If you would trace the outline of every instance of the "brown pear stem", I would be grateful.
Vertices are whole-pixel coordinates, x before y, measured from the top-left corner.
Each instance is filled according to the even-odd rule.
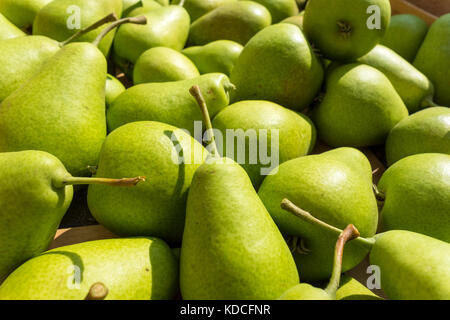
[[[118,179],[102,178],[77,177],[67,177],[59,184],[55,187],[63,187],[69,185],[86,185],[97,184],[114,186],[123,187],[131,187],[136,185],[140,182],[146,181],[146,177],[138,176],[140,177]]]
[[[129,17],[118,20],[110,24],[109,26],[102,30],[102,31],[92,43],[93,45],[98,46],[99,44],[106,35],[115,28],[121,25],[126,23],[141,24],[143,25],[147,23],[147,20],[145,16],[141,16],[137,17]]]
[[[374,184],[372,184],[373,191],[377,200],[377,201],[382,202],[386,201],[385,200],[385,196],[384,192],[380,191],[376,185]]]
[[[92,25],[80,30],[64,41],[59,43],[61,47],[69,43],[78,38],[91,31],[94,30],[103,25],[110,22],[117,21],[118,19],[117,15],[115,13],[111,13],[93,24]]]
[[[102,283],[100,282],[96,282],[98,283],[93,284],[90,289],[86,297],[85,296],[85,300],[104,300],[108,294],[109,292],[108,288]]]

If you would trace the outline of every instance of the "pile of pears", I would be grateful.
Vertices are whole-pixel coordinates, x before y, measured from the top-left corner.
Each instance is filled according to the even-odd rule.
[[[450,300],[450,13],[443,15],[430,25],[412,14],[392,15],[388,0],[0,0],[0,300],[386,300]],[[94,219],[116,236],[112,239],[93,240],[55,248],[52,243],[64,217],[76,199],[82,197]],[[352,271],[367,262],[378,271],[376,294],[364,279],[351,278]]]

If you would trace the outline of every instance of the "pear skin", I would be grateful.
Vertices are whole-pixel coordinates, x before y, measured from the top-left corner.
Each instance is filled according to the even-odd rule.
[[[224,4],[237,1],[238,0],[185,0],[183,6],[188,12],[193,23],[196,20],[207,13]],[[182,1],[178,0],[173,0],[171,4],[178,4]]]
[[[342,274],[340,286],[336,292],[336,299],[339,300],[384,300],[375,294],[361,283],[355,279],[349,276],[343,275]]]
[[[0,12],[9,20],[15,25],[19,28],[27,28],[31,26],[38,12],[47,4],[53,0],[2,0],[0,3]]]
[[[0,13],[0,40],[5,40],[7,39],[21,37],[26,35],[22,30],[18,28],[8,20],[5,16]]]
[[[272,17],[272,23],[274,24],[279,22],[289,17],[297,15],[299,11],[297,4],[295,0],[252,0],[266,7],[269,11]]]
[[[120,94],[126,90],[124,86],[118,79],[113,76],[109,74],[108,73],[106,80],[105,96],[106,106],[109,107],[113,102]]]

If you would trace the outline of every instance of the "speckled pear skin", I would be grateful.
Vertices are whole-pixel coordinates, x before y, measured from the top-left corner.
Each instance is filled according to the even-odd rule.
[[[236,42],[229,40],[217,40],[202,46],[195,46],[184,49],[182,53],[194,62],[201,74],[219,72],[230,76],[232,70],[237,60],[243,49],[243,46]]]
[[[153,235],[170,242],[180,241],[183,231],[187,194],[194,172],[205,160],[207,152],[202,145],[189,135],[175,127],[163,123],[142,121],[130,123],[119,128],[108,136],[103,146],[100,156],[97,173],[99,177],[112,178],[130,176],[145,176],[147,180],[132,188],[105,188],[101,185],[91,185],[88,190],[88,206],[96,220],[114,233],[120,236],[142,236]],[[177,164],[179,154],[184,160],[184,164]]]
[[[83,300],[94,283],[101,282],[109,289],[105,300],[165,300],[174,298],[178,285],[178,268],[176,259],[168,245],[160,239],[154,238],[124,238],[93,241],[57,248],[46,252],[26,262],[7,278],[0,288],[0,300]]]
[[[450,79],[448,75],[450,68],[450,44],[448,40],[450,37],[450,13],[442,16],[432,24],[417,54],[413,63],[415,67],[426,75],[433,83],[435,87],[435,102],[440,105],[450,107]]]
[[[400,122],[391,130],[386,142],[386,155],[387,163],[390,165],[401,159],[414,154],[425,153],[437,153],[450,154],[450,109],[445,107],[434,107],[423,110],[411,115]]]
[[[334,300],[331,296],[327,294],[325,290],[318,288],[306,283],[301,283],[291,288],[281,295],[277,300]]]
[[[391,49],[401,56],[406,60],[411,63],[413,62],[416,55],[428,31],[428,27],[425,21],[413,14],[399,14],[392,16],[388,27],[385,34],[380,43],[381,44]]]
[[[0,40],[4,40],[12,38],[21,37],[26,35],[22,30],[18,28],[8,20],[5,16],[0,13]]]
[[[295,0],[253,0],[258,3],[264,6],[268,9],[271,15],[273,24],[280,22],[284,19],[298,14],[299,10],[297,4]]]
[[[15,268],[28,259],[45,251],[55,235],[60,222],[71,202],[73,194],[72,185],[64,188],[55,188],[53,184],[55,180],[61,180],[70,175],[65,169],[62,163],[55,157],[47,153],[39,151],[21,151],[23,152],[0,153],[0,209],[0,283]]]
[[[270,13],[263,5],[252,1],[234,1],[226,3],[207,13],[193,22],[190,28],[188,43],[190,45],[204,45],[211,42],[219,40],[231,40],[244,45],[258,32],[271,24],[272,20]]]
[[[293,110],[300,111],[311,105],[323,82],[323,68],[300,30],[296,25],[281,23],[266,28],[260,32],[248,42],[237,61],[230,78],[237,88],[232,95],[232,102],[244,100],[266,100],[271,101]]]
[[[108,73],[106,80],[105,96],[106,106],[110,106],[113,102],[120,94],[126,90],[124,86],[118,79],[113,76],[109,74]]]
[[[96,165],[101,146],[106,135],[105,106],[105,97],[106,61],[104,56],[96,47],[89,43],[71,43],[59,50],[52,58],[48,60],[44,67],[27,82],[3,101],[0,106],[0,152],[28,150],[40,150],[48,152],[58,157],[72,175],[77,176],[88,175],[87,165]]]
[[[337,67],[328,74],[326,85],[326,94],[319,106],[314,109],[313,120],[317,127],[319,138],[329,145],[335,147],[349,146],[354,147],[360,147],[378,145],[384,143],[391,129],[399,122],[408,116],[408,110],[389,80],[381,71],[367,65],[355,63]]]
[[[42,7],[43,7],[53,0],[2,0],[0,3],[0,12],[6,17],[15,25],[20,28],[27,28],[32,25],[36,15]]]
[[[202,121],[202,115],[195,100],[189,93],[189,89],[194,85],[199,85],[204,95],[211,117],[213,117],[221,110],[229,105],[229,91],[230,82],[226,75],[218,73],[211,73],[195,78],[181,81],[177,81],[165,83],[150,83],[137,85],[128,89],[117,98],[108,110],[107,115],[108,129],[112,131],[124,124],[137,121],[157,121],[169,124],[182,129],[186,129],[194,136],[194,121]]]
[[[371,291],[361,283],[353,278],[344,274],[341,277],[340,286],[336,292],[336,300],[385,300],[378,296]]]
[[[122,0],[98,0],[94,1],[88,0],[53,0],[39,11],[33,23],[33,35],[44,35],[58,41],[64,41],[79,30],[75,29],[69,29],[68,25],[68,20],[71,15],[67,11],[70,6],[76,5],[81,9],[80,14],[81,15],[80,24],[82,29],[91,25],[109,14],[114,13],[120,18],[122,11]],[[104,37],[100,43],[99,48],[106,57],[114,39],[115,29]],[[108,26],[107,24],[78,38],[73,41],[80,42],[91,42]]]
[[[334,247],[338,236],[334,233],[311,225],[294,216],[280,207],[281,201],[286,198],[319,219],[333,225],[342,228],[349,224],[354,224],[363,237],[370,237],[375,234],[378,221],[378,212],[377,203],[372,190],[372,182],[371,171],[369,162],[361,152],[352,148],[342,148],[316,155],[311,155],[290,160],[280,165],[276,174],[267,176],[260,187],[258,194],[277,225],[283,234],[300,237],[304,242],[306,249],[311,251],[307,254],[302,254],[296,247],[293,253],[301,278],[305,281],[316,281],[330,278],[332,271]],[[342,271],[344,272],[352,268],[362,261],[369,251],[353,241],[345,246]]]
[[[313,143],[313,125],[295,112],[285,108],[272,102],[252,100],[253,101],[242,101],[231,105],[221,111],[212,121],[213,128],[217,129],[221,131],[224,139],[223,148],[223,156],[227,156],[227,144],[234,140],[234,160],[238,162],[238,156],[242,157],[238,151],[240,139],[234,137],[227,137],[226,129],[238,130],[242,129],[244,135],[247,130],[252,130],[257,136],[257,149],[255,150],[258,163],[252,165],[249,160],[255,156],[250,154],[250,143],[249,139],[245,139],[246,161],[240,165],[245,169],[256,190],[260,186],[266,175],[261,173],[261,168],[269,168],[272,164],[262,164],[259,154],[261,152],[270,156],[272,145],[271,134],[271,130],[278,130],[278,147],[275,146],[275,154],[271,156],[278,155],[278,164],[282,163],[291,159],[306,155],[310,150]],[[260,130],[267,130],[267,148],[260,149]],[[254,141],[250,142],[253,146]]]
[[[210,159],[196,171],[189,193],[186,214],[186,221],[181,250],[180,283],[183,299],[234,300],[244,300],[277,299],[284,291],[299,283],[299,277],[291,254],[281,234],[254,190],[250,180],[243,168],[229,158]]]
[[[372,66],[382,72],[388,78],[395,89],[402,99],[409,112],[413,113],[430,105],[425,104],[424,100],[428,98],[432,100],[434,93],[434,87],[430,80],[407,61],[390,49],[382,45],[378,45],[373,49],[369,53],[358,59],[359,62]]]
[[[448,300],[450,297],[450,275],[447,268],[450,264],[450,244],[421,234],[407,231],[396,230],[383,233],[376,237],[376,241],[370,253],[370,263],[379,266],[381,271],[381,287],[389,299],[394,300]]]
[[[180,52],[184,47],[188,37],[190,22],[190,17],[186,10],[180,6],[170,5],[171,6],[150,9],[140,8],[133,10],[132,15],[135,16],[142,15],[146,17],[147,21],[146,25],[127,24],[120,26],[116,34],[114,42],[114,51],[120,57],[125,59],[134,64],[142,53],[151,48],[156,47],[168,47]]]
[[[400,160],[390,167],[383,175],[378,185],[378,189],[384,193],[385,199],[381,213],[383,230],[407,230],[421,233],[450,243],[450,154],[426,153],[409,156]]]
[[[370,51],[382,38],[389,24],[391,15],[391,9],[389,0],[315,0],[307,3],[304,16],[303,29],[307,38],[314,47],[319,49],[322,55],[330,60],[345,61],[352,62]],[[368,15],[367,11],[370,6],[377,6],[378,10],[380,23],[379,28],[368,29],[368,18],[375,13],[373,11]],[[341,23],[346,23],[350,31],[347,33],[340,32]]]
[[[188,12],[190,16],[192,22],[193,22],[205,14],[226,3],[238,1],[236,0],[186,0],[183,6]],[[179,4],[181,0],[173,0],[171,4]]]
[[[29,36],[11,39],[0,42],[0,58],[2,62],[0,65],[0,102],[17,89],[27,80],[37,73],[47,60],[55,54],[60,48],[59,43],[47,37],[39,36]]]

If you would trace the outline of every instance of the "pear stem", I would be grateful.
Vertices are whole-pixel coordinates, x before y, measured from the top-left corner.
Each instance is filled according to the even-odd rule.
[[[142,7],[143,7],[143,3],[142,0],[141,0],[137,2],[128,8],[123,12],[123,16],[126,17],[135,9]]]
[[[98,47],[99,44],[102,40],[110,31],[119,26],[126,23],[141,24],[143,25],[147,23],[147,20],[145,16],[141,16],[137,17],[129,17],[118,20],[110,24],[109,26],[102,30],[102,31],[92,43],[94,45]]]
[[[140,177],[128,178],[117,179],[101,178],[77,177],[68,177],[62,180],[61,182],[57,183],[56,187],[63,187],[69,185],[86,185],[97,184],[114,186],[125,187],[131,187],[136,185],[140,182],[146,181],[146,178],[139,176]]]
[[[182,0],[177,4],[181,7],[184,7],[185,1],[186,0]]]
[[[110,22],[117,21],[118,19],[117,15],[115,13],[111,13],[93,24],[92,25],[80,30],[64,41],[59,43],[61,47],[69,43],[78,38],[91,31],[94,30],[103,25]]]
[[[385,193],[379,190],[378,187],[374,184],[372,184],[373,190],[374,193],[377,200],[377,201],[382,202],[386,201],[385,200]]]
[[[310,213],[298,207],[293,203],[287,199],[283,199],[281,203],[281,208],[289,212],[307,222],[313,225],[315,225],[325,230],[331,231],[340,234],[344,231],[312,216]],[[373,245],[375,243],[375,239],[369,238],[358,237],[354,240],[356,241],[365,247],[370,249]]]
[[[208,145],[212,145],[211,155],[214,157],[219,157],[219,155],[216,143],[212,125],[207,106],[202,94],[199,86],[198,85],[194,85],[189,91],[191,95],[195,98],[202,112],[204,123],[205,121],[206,131],[208,135]]]
[[[90,289],[86,297],[85,296],[85,300],[104,300],[108,294],[109,292],[108,288],[102,283],[100,282],[96,282],[98,283],[93,284]]]
[[[331,278],[329,283],[325,290],[331,297],[335,298],[336,292],[339,286],[340,282],[342,267],[342,261],[343,257],[344,247],[347,242],[359,237],[361,235],[354,225],[350,224],[345,228],[339,236],[336,243],[334,256],[333,269]]]

